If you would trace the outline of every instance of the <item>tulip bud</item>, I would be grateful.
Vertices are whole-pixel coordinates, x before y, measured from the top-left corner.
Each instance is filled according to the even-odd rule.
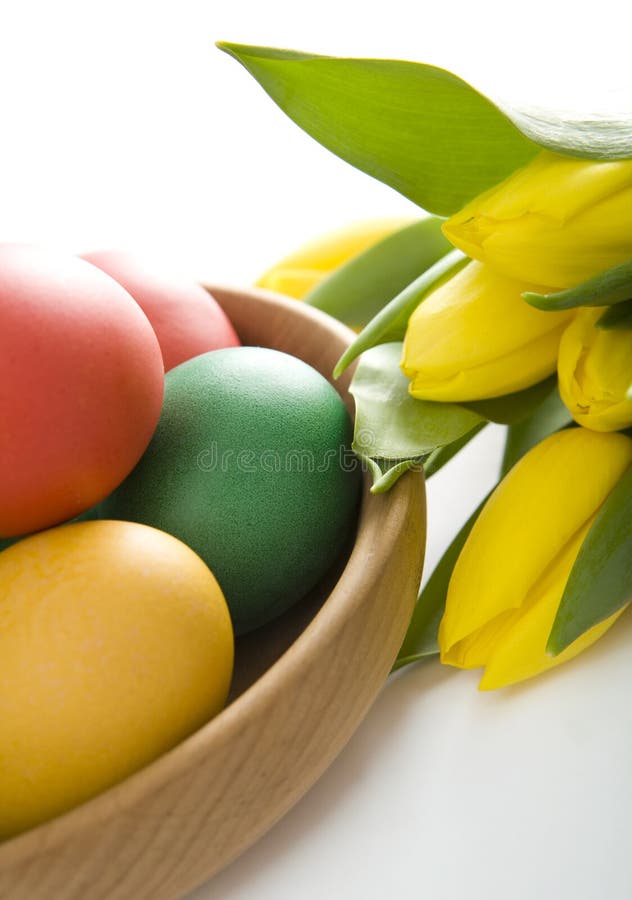
[[[594,325],[603,314],[603,308],[582,308],[562,335],[558,361],[559,388],[562,399],[576,421],[581,425],[597,431],[612,431],[632,426],[632,398],[628,395],[632,382],[632,331],[627,329],[615,330],[600,329]]]
[[[495,397],[521,390],[542,380],[555,371],[560,336],[572,313],[565,312],[543,312],[522,301],[521,293],[532,288],[502,276],[478,262],[471,262],[455,275],[429,293],[416,309],[409,321],[404,344],[402,369],[411,381],[410,392],[416,398],[441,401],[464,401]]]
[[[580,160],[543,150],[526,166],[495,187],[475,198],[444,224],[444,232],[450,241],[469,256],[487,264],[510,278],[550,285],[556,288],[568,288],[632,257],[632,159],[613,161]]]
[[[616,432],[605,434],[576,427],[553,434],[527,453],[512,469],[491,496],[472,529],[455,566],[449,586],[445,612],[438,635],[442,662],[462,668],[486,667],[479,687],[484,690],[505,686],[533,676],[574,657],[604,634],[622,610],[590,629],[556,657],[547,656],[546,645],[571,570],[585,536],[600,507],[632,461],[632,439]]]
[[[381,219],[360,222],[350,226],[333,231],[313,240],[285,258],[263,274],[257,281],[257,286],[271,290],[299,299],[303,297],[330,273],[351,259],[396,230],[410,223],[412,219]]]

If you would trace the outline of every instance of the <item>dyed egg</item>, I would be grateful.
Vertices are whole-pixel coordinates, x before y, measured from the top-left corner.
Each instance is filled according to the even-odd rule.
[[[0,538],[30,533],[72,518],[104,498],[125,478],[145,450],[160,415],[164,374],[159,344],[145,314],[120,285],[91,265],[75,257],[58,255],[25,245],[0,245]]]
[[[10,837],[72,808],[133,773],[195,731],[221,709],[227,697],[233,662],[233,638],[227,606],[214,576],[193,551],[174,538],[159,531],[133,523],[102,521],[63,526],[29,537],[0,554],[0,839]]]
[[[71,524],[86,521],[90,521],[99,518],[98,513],[98,505],[87,510],[83,513],[66,522],[59,524]],[[31,536],[31,534],[7,538],[0,538],[0,552],[6,549],[19,541]]]
[[[230,321],[217,302],[201,285],[161,275],[133,256],[119,251],[100,251],[87,254],[82,257],[108,274],[124,287],[137,302],[146,314],[157,336],[163,356],[165,372],[183,362],[205,352],[222,348],[240,346],[240,341]]]
[[[163,410],[154,438],[136,469],[101,507],[105,516],[144,522],[174,534],[194,549],[212,568],[224,592],[237,634],[247,632],[273,619],[308,592],[335,561],[353,524],[360,480],[350,449],[352,425],[342,400],[330,384],[310,366],[290,355],[263,348],[242,347],[208,353],[183,364],[167,374]]]

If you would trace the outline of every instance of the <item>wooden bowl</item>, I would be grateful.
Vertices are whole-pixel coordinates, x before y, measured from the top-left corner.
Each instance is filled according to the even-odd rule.
[[[280,620],[239,642],[232,701],[215,719],[153,764],[73,811],[0,845],[0,896],[9,900],[170,900],[181,897],[230,862],[272,826],[323,773],[360,723],[388,674],[407,628],[420,579],[425,533],[425,500],[422,474],[409,473],[387,494],[373,497],[365,489],[356,532],[339,567],[313,595]],[[294,353],[329,377],[335,362],[354,335],[345,326],[307,306],[264,291],[211,288],[245,342]],[[334,384],[349,404],[346,379]]]

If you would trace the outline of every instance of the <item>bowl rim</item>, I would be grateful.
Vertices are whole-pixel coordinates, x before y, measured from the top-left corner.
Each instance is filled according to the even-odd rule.
[[[365,471],[363,492],[357,519],[357,534],[345,565],[322,606],[306,627],[274,663],[242,693],[201,728],[146,766],[82,804],[42,824],[0,843],[0,871],[25,862],[70,840],[85,828],[103,824],[115,815],[135,806],[203,761],[210,745],[231,743],[252,714],[253,707],[265,706],[270,698],[283,693],[283,685],[297,668],[303,666],[306,658],[320,655],[322,649],[366,601],[366,591],[356,589],[378,574],[391,553],[392,545],[382,540],[386,518],[395,523],[404,521],[411,504],[423,495],[423,475],[414,472],[398,482],[388,494],[369,495],[370,478]],[[348,343],[356,335],[351,329],[317,309],[263,289],[209,286],[211,293],[220,297],[224,294],[249,294],[264,303],[305,317],[326,326]],[[346,394],[351,373],[347,373],[347,378],[338,382],[342,394]]]

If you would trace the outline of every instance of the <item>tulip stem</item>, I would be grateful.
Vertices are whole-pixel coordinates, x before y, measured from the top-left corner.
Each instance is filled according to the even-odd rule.
[[[368,324],[343,354],[334,370],[334,378],[338,378],[360,354],[378,344],[401,340],[404,337],[408,320],[414,311],[430,290],[441,279],[463,266],[467,258],[460,250],[452,250],[412,282],[382,309]]]

